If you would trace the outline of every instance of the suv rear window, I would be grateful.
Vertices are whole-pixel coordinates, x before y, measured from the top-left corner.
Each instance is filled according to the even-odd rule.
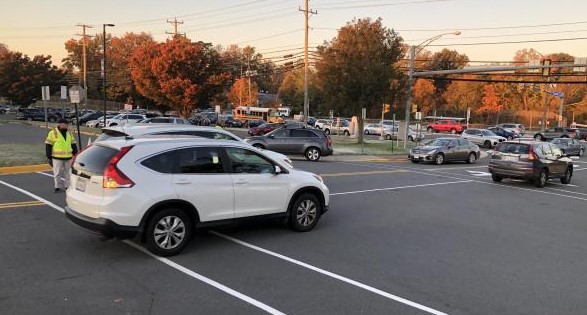
[[[90,175],[95,174],[95,175],[103,173],[107,164],[119,151],[119,150],[112,148],[98,145],[94,145],[89,147],[78,155],[72,168],[72,172],[75,174],[84,173]]]
[[[523,154],[528,154],[529,152],[529,146],[528,144],[516,143],[501,143],[497,145],[496,151],[502,153]]]
[[[94,141],[101,141],[109,139],[115,137],[125,137],[129,135],[125,133],[120,131],[106,129],[102,131],[104,132]]]

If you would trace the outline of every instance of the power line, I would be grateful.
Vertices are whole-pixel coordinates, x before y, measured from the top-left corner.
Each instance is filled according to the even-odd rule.
[[[339,6],[319,6],[318,8],[326,10],[339,10],[352,9],[363,8],[382,7],[395,6],[406,5],[426,3],[447,2],[457,1],[455,0],[418,0],[420,1],[416,1],[397,3],[374,4],[359,5]]]
[[[463,31],[493,30],[509,29],[530,28],[544,27],[559,26],[568,25],[587,24],[587,21],[578,21],[574,22],[557,23],[545,24],[524,25],[510,26],[488,27],[466,28],[458,27],[454,28],[440,29],[417,29],[397,30],[395,31],[402,32],[432,32],[453,31],[456,29]]]
[[[432,47],[436,47],[457,46],[463,46],[482,45],[486,45],[509,44],[514,44],[529,43],[552,42],[569,41],[582,40],[586,40],[587,37],[580,37],[578,38],[553,39],[534,40],[514,41],[492,42],[469,43],[447,44],[432,44],[427,46]]]

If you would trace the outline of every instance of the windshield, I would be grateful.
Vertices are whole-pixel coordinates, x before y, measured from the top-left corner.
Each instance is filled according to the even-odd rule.
[[[436,139],[434,140],[427,145],[431,146],[448,146],[452,140],[450,139]]]
[[[497,135],[493,132],[489,130],[481,130],[481,133],[485,136],[495,136]]]
[[[567,140],[566,142],[566,139],[553,139],[551,142],[551,143],[556,144],[566,144]]]

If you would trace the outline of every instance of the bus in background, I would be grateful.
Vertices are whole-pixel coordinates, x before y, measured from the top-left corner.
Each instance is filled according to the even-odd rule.
[[[245,122],[245,126],[247,121],[252,120],[263,120],[269,123],[284,123],[285,121],[277,109],[260,107],[246,106],[237,106],[233,111],[233,115],[235,119]]]
[[[278,107],[277,109],[281,117],[289,117],[291,114],[291,108],[287,107]]]

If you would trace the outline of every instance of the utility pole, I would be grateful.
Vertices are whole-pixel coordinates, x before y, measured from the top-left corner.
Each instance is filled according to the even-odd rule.
[[[184,22],[182,21],[178,21],[177,18],[174,18],[174,20],[167,20],[167,23],[172,24],[174,24],[174,31],[173,33],[169,32],[166,31],[166,34],[170,34],[176,37],[180,35],[184,35],[185,37],[185,33],[181,34],[178,33],[178,24],[184,24]]]
[[[87,93],[87,42],[86,40],[89,35],[86,35],[86,29],[88,28],[92,28],[92,26],[84,24],[77,24],[77,26],[82,27],[82,34],[77,34],[78,36],[82,36],[82,46],[83,62],[82,60],[83,66],[83,84],[84,92]],[[84,110],[86,106],[86,101],[87,97],[84,97]]]
[[[300,7],[298,10],[304,12],[305,18],[305,32],[304,55],[304,116],[303,121],[306,126],[307,122],[309,113],[309,106],[308,83],[308,74],[309,68],[308,70],[309,63],[308,52],[309,22],[310,14],[317,14],[317,11],[311,11],[309,8],[309,0],[305,0],[305,8],[303,11]]]

